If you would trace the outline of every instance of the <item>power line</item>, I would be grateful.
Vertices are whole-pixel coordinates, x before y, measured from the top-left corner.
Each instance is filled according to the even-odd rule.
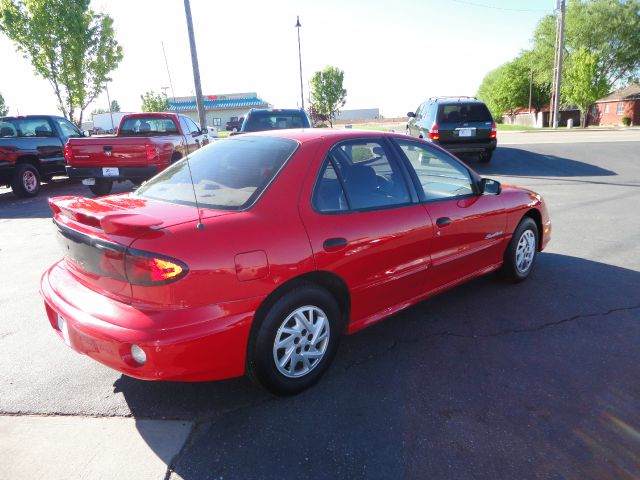
[[[464,4],[472,6],[497,10],[519,12],[547,12],[547,9],[519,9],[503,7],[472,2],[464,0],[450,0],[457,3]]]

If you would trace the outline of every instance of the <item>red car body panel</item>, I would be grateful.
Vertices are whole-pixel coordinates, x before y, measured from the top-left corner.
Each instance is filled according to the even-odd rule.
[[[204,229],[197,229],[197,208],[141,198],[134,195],[117,195],[93,200],[76,197],[51,199],[58,227],[92,239],[176,259],[188,266],[188,273],[176,282],[153,286],[139,285],[91,273],[67,257],[45,271],[40,285],[50,323],[60,336],[58,316],[65,318],[71,347],[110,367],[137,378],[196,381],[227,378],[244,374],[247,344],[253,319],[262,302],[292,280],[317,275],[332,276],[347,287],[347,333],[352,333],[447,288],[500,267],[504,253],[514,229],[525,214],[531,214],[540,224],[541,249],[547,244],[551,228],[546,208],[538,194],[514,187],[504,187],[500,195],[477,195],[445,201],[418,203],[366,212],[323,214],[314,210],[311,201],[317,176],[329,147],[348,138],[408,137],[376,132],[312,130],[267,132],[255,135],[295,139],[300,146],[257,202],[245,211],[228,211],[200,208]],[[131,359],[130,346],[141,345],[149,358],[142,367]],[[338,238],[345,241],[334,246],[324,241]],[[451,219],[446,225],[437,225],[437,218]]]

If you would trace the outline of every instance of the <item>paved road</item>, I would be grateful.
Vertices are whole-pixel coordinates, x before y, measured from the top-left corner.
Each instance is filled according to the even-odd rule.
[[[117,435],[137,435],[174,479],[227,478],[502,478],[599,479],[640,478],[640,183],[640,134],[601,144],[568,139],[560,144],[545,141],[556,133],[528,135],[535,144],[523,144],[516,134],[501,135],[502,144],[490,165],[470,164],[485,176],[533,188],[546,197],[554,224],[554,237],[528,282],[509,287],[489,276],[463,285],[344,340],[332,368],[316,387],[294,398],[272,398],[242,379],[203,384],[149,383],[126,378],[68,350],[49,330],[36,289],[40,272],[59,256],[44,196],[82,192],[84,187],[61,180],[45,187],[41,198],[17,201],[5,190],[0,190],[0,264],[4,273],[0,297],[0,413],[84,417],[116,417],[136,428],[117,427]],[[108,447],[120,439],[114,432],[111,442],[101,439],[98,458],[121,460],[123,478],[140,474],[137,462]],[[17,428],[15,420],[0,416],[0,435],[9,432],[29,445],[28,435],[40,436],[38,429]],[[167,449],[168,440],[181,436],[186,424],[191,429],[187,440]],[[144,478],[163,478],[155,463]],[[94,459],[82,458],[74,463],[77,472]],[[149,421],[164,425],[166,429],[149,428]],[[67,442],[91,440],[81,435]]]

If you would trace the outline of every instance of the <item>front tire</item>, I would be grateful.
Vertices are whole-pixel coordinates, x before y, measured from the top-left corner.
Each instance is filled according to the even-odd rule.
[[[342,324],[340,310],[334,297],[328,291],[310,284],[302,284],[283,295],[270,305],[262,318],[256,318],[249,342],[247,356],[247,375],[260,386],[277,395],[292,395],[307,389],[319,380],[335,356],[342,330]]]
[[[30,164],[20,164],[16,166],[14,174],[11,180],[11,187],[13,192],[17,197],[22,198],[34,197],[39,193],[41,185],[40,175],[36,167]]]
[[[525,280],[532,271],[537,255],[539,238],[539,234],[537,226],[534,220],[529,217],[524,217],[516,229],[505,252],[504,261],[501,272],[503,278],[508,281],[515,283]]]
[[[95,184],[89,186],[90,191],[96,196],[101,196],[109,194],[112,190],[113,182],[112,180],[96,179]]]

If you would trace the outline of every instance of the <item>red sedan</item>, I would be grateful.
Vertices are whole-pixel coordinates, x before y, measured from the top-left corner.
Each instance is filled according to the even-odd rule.
[[[234,137],[203,148],[164,171],[132,193],[99,198],[59,197],[49,200],[65,257],[45,272],[40,283],[49,322],[67,346],[129,376],[150,380],[206,381],[246,375],[277,394],[295,394],[316,382],[332,361],[342,334],[355,332],[446,289],[497,269],[510,281],[521,281],[531,273],[537,254],[549,242],[551,226],[545,204],[537,193],[482,178],[449,153],[425,142],[402,135],[345,130],[341,131],[315,129],[274,131]]]

